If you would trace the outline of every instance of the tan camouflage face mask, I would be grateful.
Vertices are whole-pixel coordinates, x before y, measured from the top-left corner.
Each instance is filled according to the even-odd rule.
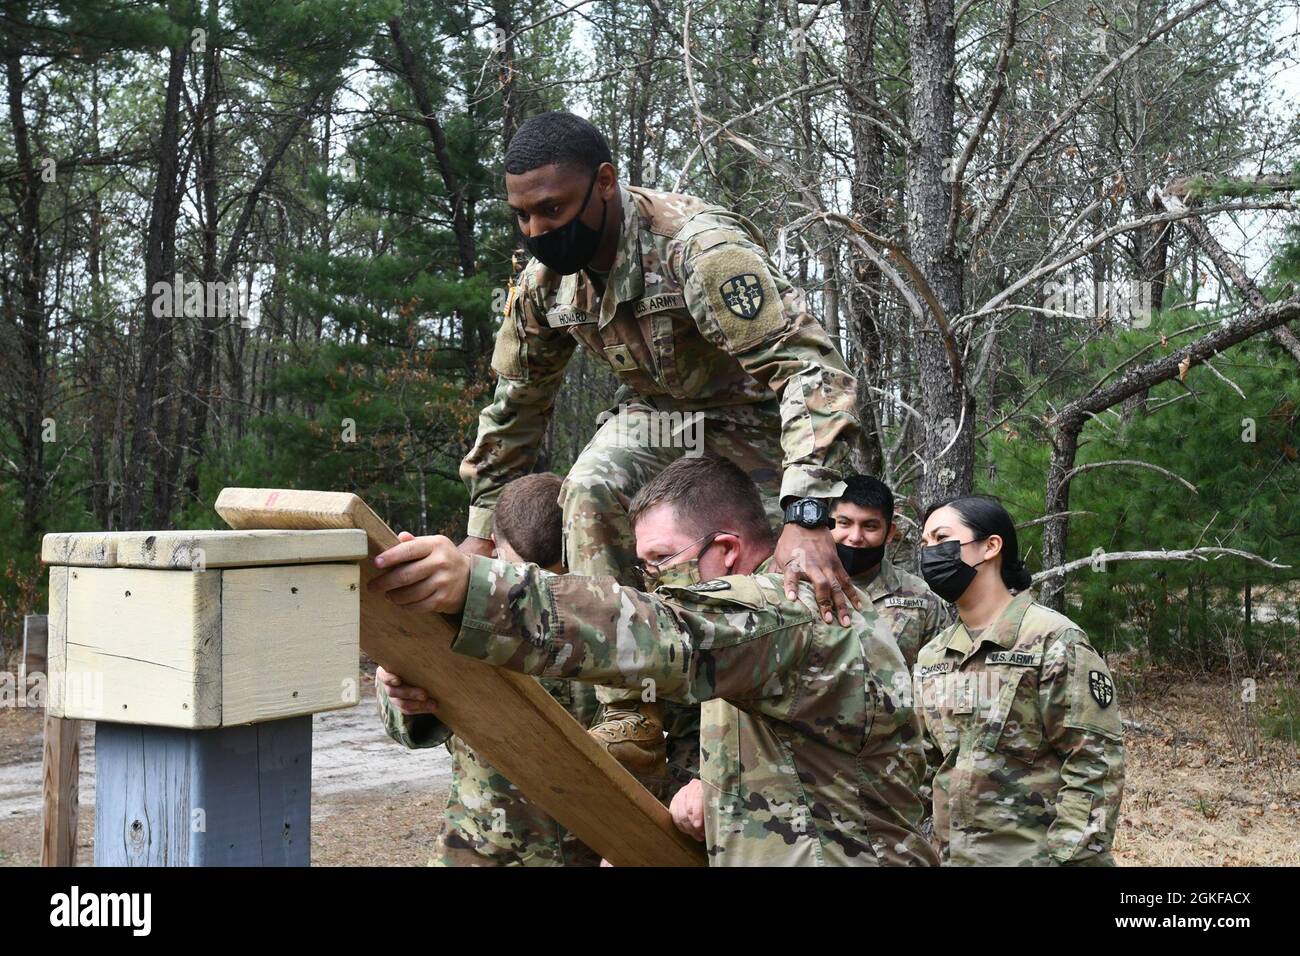
[[[702,579],[699,564],[700,559],[698,556],[661,569],[658,573],[652,573],[647,567],[643,572],[648,590],[656,590],[660,587],[666,586],[677,587],[688,587],[701,583]]]

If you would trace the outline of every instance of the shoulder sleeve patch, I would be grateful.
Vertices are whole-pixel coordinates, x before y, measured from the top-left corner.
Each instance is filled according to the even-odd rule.
[[[1069,713],[1064,723],[1066,727],[1095,732],[1113,740],[1122,739],[1122,727],[1115,684],[1107,665],[1090,645],[1078,641],[1071,647],[1073,659],[1069,674]]]
[[[697,255],[689,265],[688,298],[692,300],[697,321],[702,320],[697,311],[702,308],[708,315],[704,318],[719,329],[729,352],[742,352],[776,336],[791,324],[779,292],[764,258],[750,246],[739,242],[722,242]]]

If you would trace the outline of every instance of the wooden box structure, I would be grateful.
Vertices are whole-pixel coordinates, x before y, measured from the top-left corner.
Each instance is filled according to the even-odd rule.
[[[360,561],[368,552],[365,532],[346,530],[292,532],[274,530],[49,534],[43,541],[42,559],[50,568],[47,713],[53,717],[96,720],[97,801],[95,859],[100,865],[306,864],[309,854],[311,713],[356,705],[359,695]]]
[[[368,656],[407,682],[429,690],[438,704],[440,718],[532,801],[616,866],[705,866],[704,846],[677,830],[668,811],[617,762],[534,679],[453,653],[449,647],[459,623],[438,614],[421,613],[398,607],[381,594],[363,591],[361,601],[361,642]],[[367,536],[372,556],[397,544],[397,535],[358,496],[348,493],[277,489],[224,488],[215,509],[233,528],[359,529]],[[378,573],[369,560],[362,564],[362,578],[367,581]]]

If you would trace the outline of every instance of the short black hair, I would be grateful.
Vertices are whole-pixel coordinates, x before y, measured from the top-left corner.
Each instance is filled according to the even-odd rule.
[[[505,155],[505,172],[516,176],[550,164],[570,165],[595,173],[603,163],[612,163],[612,156],[606,137],[586,119],[564,111],[549,111],[530,117],[521,124],[511,140]]]
[[[894,517],[895,501],[892,491],[884,482],[872,476],[864,475],[853,475],[845,479],[846,488],[841,496],[831,502],[831,509],[841,502],[846,502],[865,509],[879,509],[883,515],[887,529],[891,525]]]

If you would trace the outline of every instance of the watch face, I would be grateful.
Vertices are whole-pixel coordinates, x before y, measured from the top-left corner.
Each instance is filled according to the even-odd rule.
[[[807,523],[811,523],[816,522],[818,515],[818,509],[815,502],[806,500],[801,503],[800,510],[800,516],[803,521]]]

